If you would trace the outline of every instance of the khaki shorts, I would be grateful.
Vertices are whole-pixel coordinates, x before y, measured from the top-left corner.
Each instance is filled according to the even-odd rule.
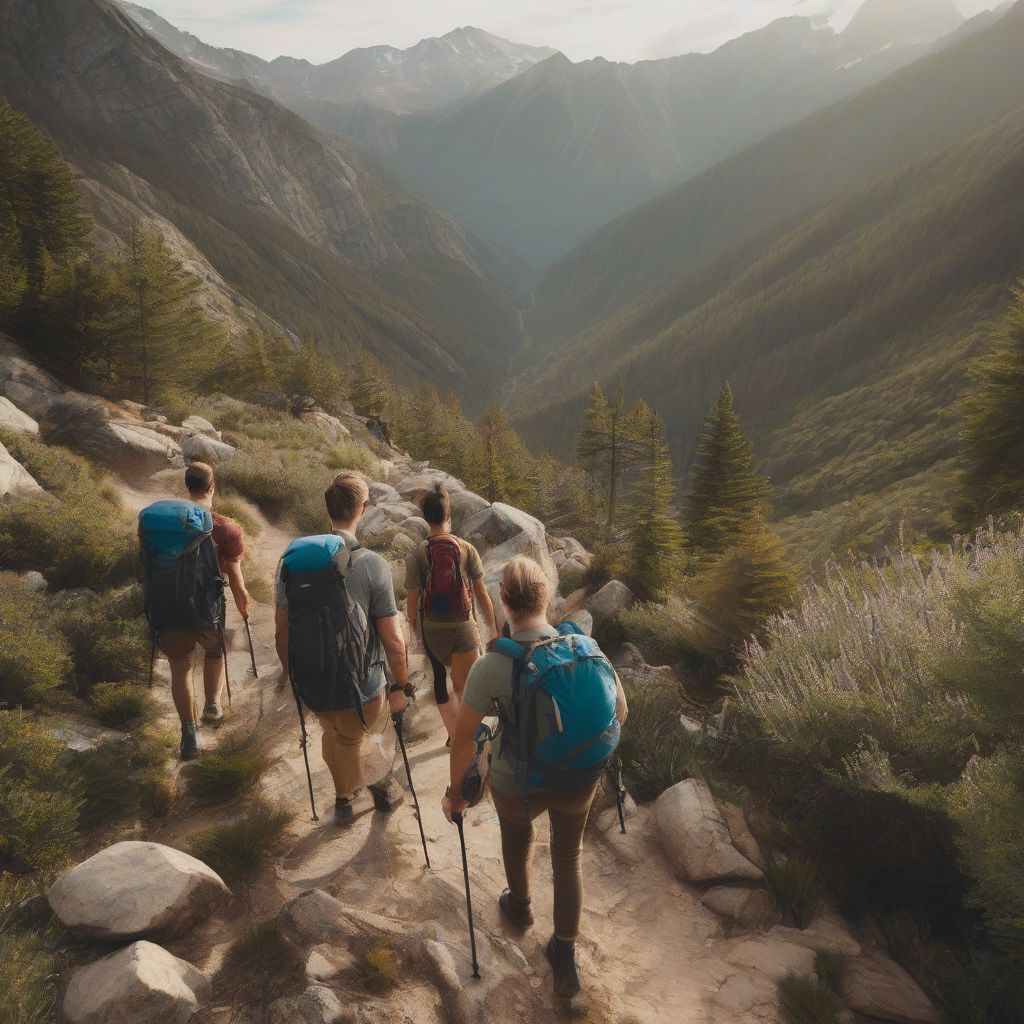
[[[221,658],[223,654],[220,635],[217,631],[210,629],[200,630],[175,627],[166,627],[159,632],[158,645],[169,661],[182,661],[192,657],[197,643],[203,647],[207,658]]]
[[[477,624],[473,617],[462,621],[447,622],[422,619],[422,638],[426,649],[431,656],[445,666],[450,666],[452,653],[465,653],[478,650],[480,645]]]

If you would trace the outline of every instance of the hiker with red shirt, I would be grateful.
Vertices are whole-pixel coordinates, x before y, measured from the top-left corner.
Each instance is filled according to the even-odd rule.
[[[439,481],[421,502],[422,515],[429,527],[429,538],[410,552],[406,567],[407,613],[414,634],[419,634],[433,671],[435,699],[450,740],[469,672],[479,655],[480,643],[475,608],[480,610],[488,630],[488,642],[498,636],[493,606],[485,585],[482,560],[475,546],[451,534],[451,498],[444,484]],[[449,694],[447,671],[450,667],[453,692]]]
[[[221,694],[224,681],[224,653],[221,633],[208,629],[200,630],[168,626],[160,631],[158,645],[170,664],[172,697],[183,729],[182,758],[188,759],[197,755],[192,687],[193,654],[197,643],[204,649],[203,676],[205,700],[201,720],[212,725],[223,718]],[[241,564],[245,549],[244,535],[241,526],[233,520],[213,511],[213,499],[216,488],[213,469],[205,463],[195,461],[185,471],[185,485],[191,502],[212,512],[213,524],[212,538],[216,548],[218,564],[240,614],[245,618],[249,616],[250,597],[246,589]]]

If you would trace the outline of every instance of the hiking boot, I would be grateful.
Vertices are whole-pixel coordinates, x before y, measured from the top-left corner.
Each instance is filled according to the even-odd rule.
[[[503,916],[514,926],[521,929],[526,929],[534,925],[534,917],[531,900],[522,901],[515,898],[507,887],[502,893],[499,899],[499,908]]]
[[[198,745],[196,726],[194,722],[189,722],[182,725],[181,733],[180,752],[180,759],[184,761],[196,759],[200,753]]]
[[[347,798],[336,798],[335,805],[335,825],[341,827],[347,825],[353,820],[354,814],[351,800]]]
[[[211,702],[206,704],[203,710],[202,717],[203,722],[209,724],[216,724],[222,721],[224,716],[221,706],[216,702]]]
[[[404,801],[404,793],[395,781],[390,772],[385,778],[376,783],[369,786],[368,788],[372,796],[375,810],[384,813],[390,813]]]
[[[553,969],[555,993],[562,998],[571,998],[579,993],[581,989],[581,984],[575,954],[575,943],[557,939],[552,935],[544,952]]]

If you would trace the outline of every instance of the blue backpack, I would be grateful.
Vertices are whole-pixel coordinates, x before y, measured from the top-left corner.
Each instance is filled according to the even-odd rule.
[[[494,650],[513,659],[513,682],[509,713],[500,712],[502,757],[507,750],[516,764],[526,792],[532,788],[559,790],[579,790],[596,783],[617,748],[620,734],[616,700],[617,686],[615,671],[594,640],[572,622],[562,622],[555,638],[524,644],[503,637],[495,643]],[[548,727],[543,733],[538,727],[541,714]]]
[[[225,581],[220,570],[216,549],[212,538],[213,520],[211,511],[188,501],[178,500],[160,500],[146,507],[139,513],[139,531],[145,590],[144,610],[154,641],[164,627],[223,630],[225,618]]]
[[[369,673],[374,666],[371,660],[372,628],[359,605],[350,599],[347,589],[347,578],[351,569],[353,552],[337,534],[301,537],[289,545],[282,558],[281,577],[287,598],[289,629],[289,674],[296,697],[315,714],[354,708],[362,721]]]

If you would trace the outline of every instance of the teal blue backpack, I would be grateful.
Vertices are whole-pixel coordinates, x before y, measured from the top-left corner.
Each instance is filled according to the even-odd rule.
[[[513,659],[513,682],[509,713],[501,712],[501,754],[514,762],[525,791],[536,789],[567,791],[583,789],[597,782],[617,748],[621,728],[617,716],[617,682],[614,670],[596,642],[571,622],[562,622],[555,638],[523,644],[504,637],[495,642],[494,650]],[[549,727],[543,736],[538,726],[541,714]]]

